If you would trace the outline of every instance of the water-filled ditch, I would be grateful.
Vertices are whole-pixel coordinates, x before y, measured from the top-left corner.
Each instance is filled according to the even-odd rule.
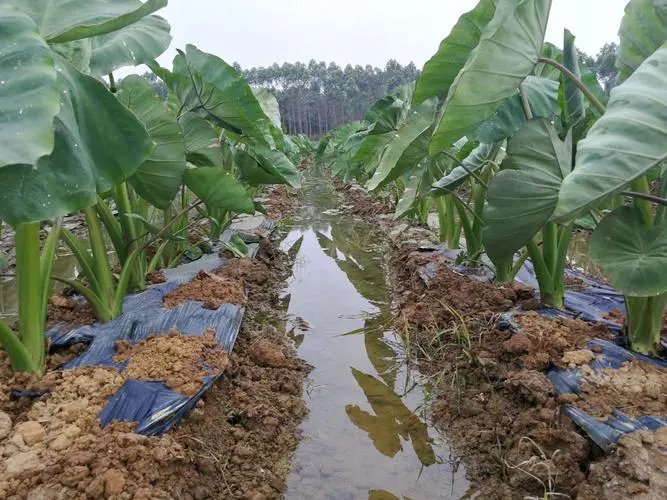
[[[328,179],[314,168],[306,172],[297,215],[280,223],[284,237],[281,247],[295,256],[294,272],[288,283],[283,301],[288,313],[287,332],[294,340],[300,356],[314,366],[304,395],[311,413],[302,426],[303,439],[295,453],[286,498],[379,499],[409,498],[413,499],[460,498],[468,488],[463,466],[458,464],[443,439],[423,417],[423,407],[430,391],[427,383],[407,361],[401,337],[391,329],[390,299],[384,264],[386,248],[383,235],[376,227],[338,211],[341,201],[334,192]]]

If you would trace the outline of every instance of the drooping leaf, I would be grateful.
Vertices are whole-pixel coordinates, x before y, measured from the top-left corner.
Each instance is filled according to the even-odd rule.
[[[208,205],[214,207],[223,209],[239,213],[244,213],[253,214],[255,210],[254,203],[244,187],[234,176],[224,169],[220,168],[211,168],[202,167],[198,168],[189,168],[186,170],[185,179],[188,188]]]
[[[200,116],[193,113],[185,113],[179,118],[178,122],[184,134],[187,161],[197,166],[218,167],[223,166],[223,157],[218,136],[210,123]]]
[[[240,150],[236,152],[236,162],[242,179],[252,185],[273,184],[287,184],[296,188],[300,187],[300,176],[296,168],[282,152],[276,150],[272,150],[260,144],[256,144],[246,151]]]
[[[526,115],[518,89],[511,97],[507,99],[499,109],[488,119],[475,128],[468,136],[472,140],[488,144],[497,142],[513,135],[527,123]],[[522,83],[523,88],[534,118],[546,118],[558,113],[559,109],[558,98],[559,83],[553,80],[532,76],[528,76]]]
[[[646,227],[641,214],[637,208],[632,206],[624,206],[618,208],[600,222],[592,237],[590,247],[591,258],[602,267],[604,274],[615,288],[626,295],[637,296],[651,296],[667,292],[667,242],[667,220],[651,228]]]
[[[167,21],[156,15],[150,15],[143,18],[132,24],[114,32],[96,37],[90,39],[92,50],[90,62],[90,72],[94,75],[104,75],[124,66],[136,66],[147,62],[156,58],[164,52],[171,42],[170,27]]]
[[[492,178],[487,193],[487,202],[484,212],[485,225],[483,231],[483,240],[489,256],[494,262],[505,260],[530,241],[550,218],[558,200],[558,194],[563,178],[569,174],[571,167],[571,136],[567,137],[565,142],[561,141],[555,128],[547,119],[537,119],[531,121],[513,137],[508,140],[507,155],[502,165],[503,170]]]
[[[641,176],[664,160],[667,154],[667,69],[667,46],[663,46],[650,57],[621,85],[613,89],[606,112],[592,127],[585,138],[579,143],[576,158],[576,168],[563,184],[554,216],[555,220],[564,220],[595,207],[608,198],[618,193],[633,180]]]
[[[237,134],[242,134],[263,142],[271,147],[275,144],[271,133],[271,121],[265,114],[250,87],[237,71],[218,57],[201,51],[192,45],[187,45],[186,52],[181,52],[174,58],[174,72],[171,78],[166,79],[167,84],[172,86],[182,103],[186,105],[186,109],[195,111],[205,117],[211,119],[221,126]]]
[[[54,146],[53,120],[59,109],[59,93],[56,81],[56,71],[51,53],[47,45],[37,32],[37,28],[30,17],[10,7],[0,5],[0,168],[12,164],[35,164],[38,158],[51,152]]]
[[[406,149],[426,131],[431,128],[434,120],[438,102],[437,98],[432,98],[425,101],[415,109],[411,111],[402,126],[394,133],[392,138],[383,152],[378,165],[372,177],[365,187],[369,190],[374,190],[399,177],[403,172],[396,171],[397,164]]]
[[[471,131],[494,114],[507,98],[512,96],[526,76],[531,74],[541,54],[544,37],[551,4],[551,0],[500,0],[493,19],[485,29],[478,45],[452,84],[430,147],[430,154],[434,156]]]
[[[426,164],[421,164],[410,172],[405,184],[405,188],[397,203],[393,218],[396,219],[403,217],[409,213],[418,197],[421,183],[422,185],[423,178],[427,170]]]
[[[167,0],[148,0],[142,3],[138,0],[92,0],[88,1],[72,0],[51,0],[47,1],[33,0],[11,0],[11,4],[31,16],[37,25],[41,34],[50,43],[62,43],[80,39],[103,35],[123,28],[167,5]]]
[[[462,162],[466,167],[457,166],[448,174],[440,179],[433,185],[433,189],[446,193],[451,192],[468,179],[472,172],[477,174],[483,168],[487,161],[492,161],[499,160],[495,158],[498,154],[499,146],[495,144],[490,144],[482,143],[473,150]]]
[[[72,212],[96,202],[96,192],[107,192],[115,185],[131,176],[152,151],[153,144],[146,130],[131,111],[126,108],[97,80],[79,72],[60,56],[54,54],[54,60],[58,71],[57,82],[60,89],[60,110],[54,119],[55,145],[52,153],[39,159],[35,168],[29,165],[13,165],[0,168],[0,218],[12,224],[47,219]]]
[[[259,88],[255,89],[252,89],[255,96],[259,104],[267,117],[269,117],[274,126],[280,129],[281,127],[281,118],[279,104],[275,96],[268,90],[264,88]]]
[[[499,0],[481,0],[474,9],[462,15],[448,36],[440,44],[438,51],[424,66],[422,73],[417,81],[413,99],[416,105],[429,98],[435,96],[444,101],[452,84],[459,72],[463,68],[471,53],[478,44],[483,30],[493,17]]]
[[[373,124],[370,133],[373,135],[379,135],[396,130],[400,125],[404,110],[408,103],[399,97],[394,95],[388,95],[379,100],[366,112],[365,119]]]
[[[583,119],[585,114],[584,105],[584,95],[569,78],[563,77],[564,84],[565,110],[567,117],[567,124],[568,128],[573,128]],[[575,46],[575,38],[569,30],[564,29],[564,66],[568,69],[580,80],[581,74],[579,67],[577,50]],[[575,136],[574,140],[577,141],[578,137]]]
[[[139,195],[157,208],[164,209],[170,205],[182,185],[186,167],[185,145],[183,134],[176,120],[176,116],[156,94],[150,84],[142,76],[130,75],[122,80],[117,96],[118,100],[137,115],[146,128],[155,146],[149,158],[141,164],[136,172],[129,180]]]
[[[641,64],[667,41],[667,4],[662,0],[631,0],[626,7],[619,32],[620,42],[616,64],[619,71],[617,82],[622,84]]]

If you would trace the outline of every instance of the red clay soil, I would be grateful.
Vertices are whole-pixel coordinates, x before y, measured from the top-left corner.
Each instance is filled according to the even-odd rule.
[[[357,185],[345,183],[336,178],[332,178],[335,190],[343,195],[346,201],[350,206],[348,210],[350,213],[364,217],[373,217],[382,214],[387,213],[391,211],[389,204],[384,200],[379,199],[367,193],[364,189]]]
[[[95,320],[91,306],[86,302],[82,303],[66,297],[60,296],[51,296],[47,308],[47,314],[46,329],[48,330],[59,324],[63,324],[61,330],[66,331],[74,328],[93,324]]]
[[[187,336],[174,332],[164,335],[152,336],[132,345],[123,340],[116,343],[116,355],[113,360],[121,362],[129,361],[123,373],[124,378],[128,379],[149,380],[163,380],[169,388],[188,396],[192,396],[198,392],[206,376],[223,372],[228,363],[228,354],[215,346],[217,345],[213,330],[207,330],[203,336]]]
[[[296,190],[285,185],[281,185],[272,189],[268,194],[268,201],[264,204],[268,216],[273,219],[278,219],[294,212],[298,205],[298,195]]]
[[[178,376],[195,357],[205,355],[209,365],[212,346],[207,336],[198,340],[176,334],[151,338],[135,346],[120,345],[119,359],[124,359],[131,349],[135,355],[124,375],[109,367],[90,367],[61,371],[53,369],[82,350],[80,346],[48,358],[47,373],[41,378],[11,372],[6,354],[0,352],[0,498],[12,500],[27,499],[131,499],[136,500],[233,498],[257,500],[279,498],[284,487],[290,456],[299,439],[297,427],[307,411],[301,397],[304,379],[310,368],[297,358],[289,340],[265,321],[280,318],[276,307],[279,287],[287,270],[283,256],[263,243],[260,254],[269,265],[270,278],[263,291],[250,298],[234,353],[217,357],[219,369],[226,362],[225,372],[199,403],[176,428],[161,438],[140,436],[132,432],[134,423],[115,423],[101,430],[97,417],[107,398],[115,392],[129,374],[149,377]],[[32,389],[35,398],[9,399],[10,389]],[[176,365],[179,361],[184,365],[181,371]]]
[[[448,268],[443,258],[431,253],[416,252],[414,245],[399,246],[390,259],[394,296],[394,312],[398,330],[409,336],[422,372],[433,375],[435,382],[435,397],[431,407],[432,417],[446,435],[454,450],[465,462],[469,478],[483,499],[547,498],[547,494],[560,493],[582,500],[605,498],[667,499],[664,465],[643,466],[628,456],[661,457],[657,464],[664,464],[665,455],[655,443],[665,438],[649,433],[642,439],[626,437],[614,453],[606,457],[559,409],[561,403],[575,404],[600,416],[606,415],[611,407],[619,407],[633,414],[648,412],[659,415],[667,413],[667,373],[644,364],[631,364],[615,373],[584,374],[582,398],[572,395],[557,396],[545,373],[547,366],[584,365],[597,354],[584,348],[590,338],[612,338],[611,334],[603,327],[576,320],[549,319],[530,311],[515,317],[520,329],[517,333],[498,330],[499,315],[514,305],[529,302],[532,291],[516,284],[502,288],[473,280]],[[438,267],[438,275],[428,286],[418,277],[417,270],[430,261]],[[615,488],[605,490],[610,480]]]
[[[242,285],[239,281],[221,277],[201,270],[192,280],[179,286],[167,294],[163,300],[164,305],[169,308],[174,308],[186,301],[193,300],[204,302],[203,307],[209,309],[216,309],[226,303],[240,305],[245,302],[245,296]]]

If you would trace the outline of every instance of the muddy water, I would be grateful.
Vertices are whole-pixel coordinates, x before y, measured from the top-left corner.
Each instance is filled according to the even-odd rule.
[[[6,319],[18,315],[17,284],[15,279],[9,279],[0,281],[0,319]],[[80,270],[77,259],[71,254],[57,256],[53,265],[53,275],[68,279],[75,278]],[[52,281],[52,289],[51,293],[57,293],[63,289],[65,285],[59,282]]]
[[[299,214],[281,224],[284,237],[282,248],[296,255],[296,264],[283,301],[289,314],[286,329],[298,347],[299,355],[314,366],[305,395],[311,414],[302,427],[304,438],[295,453],[286,495],[287,499],[439,499],[460,498],[468,488],[463,467],[457,465],[446,444],[421,416],[428,387],[418,373],[410,368],[401,339],[390,327],[389,294],[385,278],[383,237],[375,227],[338,212],[339,200],[323,175],[312,169],[306,173]]]

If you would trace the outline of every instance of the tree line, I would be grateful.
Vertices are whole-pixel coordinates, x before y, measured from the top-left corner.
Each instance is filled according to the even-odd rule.
[[[335,63],[318,62],[312,60],[307,64],[299,62],[295,63],[274,64],[268,67],[255,67],[243,70],[238,64],[233,65],[252,86],[269,89],[276,97],[279,103],[284,127],[289,134],[302,134],[314,138],[320,137],[340,124],[363,119],[364,113],[373,103],[402,85],[416,80],[420,72],[412,61],[404,66],[394,60],[389,60],[383,69],[367,65],[365,67],[348,65],[343,68]]]
[[[311,138],[318,138],[340,124],[362,119],[366,110],[376,101],[402,85],[415,81],[421,72],[412,62],[404,66],[394,60],[389,60],[383,69],[369,65],[364,67],[347,65],[343,68],[335,63],[318,62],[311,60],[307,65],[301,62],[244,69],[237,63],[233,64],[251,86],[269,89],[278,99],[284,130],[290,134],[303,134]],[[595,57],[578,50],[579,63],[585,65],[595,73],[607,93],[614,87],[618,71],[615,66],[618,45],[613,42],[605,44]],[[164,99],[167,92],[166,86],[152,72],[143,75]]]

